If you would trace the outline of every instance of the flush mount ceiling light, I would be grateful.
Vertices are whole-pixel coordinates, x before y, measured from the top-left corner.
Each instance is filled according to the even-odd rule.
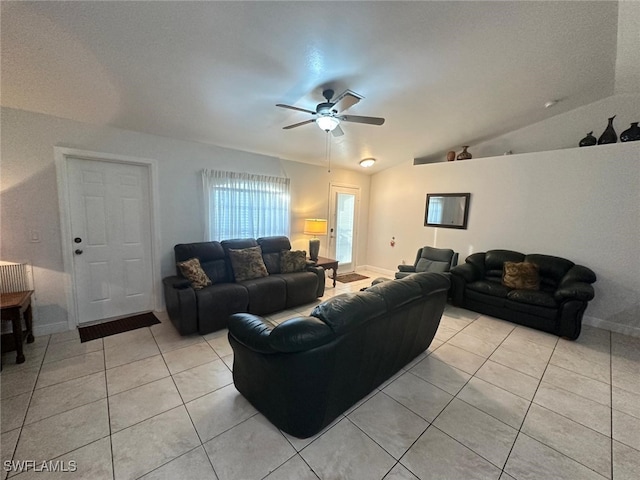
[[[558,100],[550,100],[552,101],[547,101],[544,105],[545,108],[549,108],[554,106],[560,101]]]
[[[315,120],[318,126],[323,130],[329,132],[334,130],[340,124],[340,120],[338,118],[331,116],[320,116]]]
[[[374,158],[365,158],[359,162],[359,165],[364,168],[368,168],[374,165],[376,161]]]

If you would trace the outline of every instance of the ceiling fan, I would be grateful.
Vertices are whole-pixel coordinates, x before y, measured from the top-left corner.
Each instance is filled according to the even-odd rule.
[[[299,111],[311,114],[315,118],[283,127],[283,129],[290,129],[315,122],[321,129],[327,132],[332,132],[333,136],[342,136],[344,133],[340,126],[341,121],[377,125],[381,125],[385,123],[385,118],[363,116],[347,115],[341,114],[346,110],[360,101],[364,97],[348,89],[334,99],[334,90],[330,89],[325,89],[322,94],[326,101],[318,104],[315,111],[284,104],[277,104],[278,107]]]

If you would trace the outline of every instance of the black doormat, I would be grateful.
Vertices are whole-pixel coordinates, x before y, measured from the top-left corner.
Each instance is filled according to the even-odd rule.
[[[369,277],[355,273],[351,273],[347,274],[337,275],[336,280],[342,283],[348,283],[356,281],[363,280],[369,278]]]
[[[79,328],[79,332],[81,343],[141,328],[161,323],[158,319],[152,312],[148,312],[116,320],[94,325]]]

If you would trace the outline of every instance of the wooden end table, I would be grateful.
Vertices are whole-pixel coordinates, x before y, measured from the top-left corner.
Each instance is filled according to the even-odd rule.
[[[25,357],[23,351],[23,340],[22,319],[24,318],[27,331],[26,339],[27,343],[33,343],[34,339],[32,331],[32,317],[31,298],[33,290],[19,292],[3,293],[0,294],[0,300],[1,312],[0,316],[2,321],[12,321],[13,336],[17,353],[16,362],[18,364],[25,362]]]
[[[331,259],[323,257],[319,257],[315,261],[316,265],[322,267],[326,270],[327,269],[332,269],[333,273],[332,277],[333,283],[333,287],[337,286],[336,285],[336,281],[338,266],[338,261],[334,259]]]

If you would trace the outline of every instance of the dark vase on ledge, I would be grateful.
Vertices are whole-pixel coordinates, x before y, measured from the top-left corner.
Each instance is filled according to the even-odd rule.
[[[639,122],[632,122],[630,128],[621,133],[620,138],[620,142],[640,141],[640,128],[638,125]]]
[[[597,141],[595,137],[592,135],[594,131],[590,131],[581,141],[580,139],[579,146],[582,147],[591,146],[596,145]]]
[[[613,126],[613,122],[615,115],[608,119],[608,124],[605,130],[599,138],[597,143],[598,145],[605,144],[609,144],[616,143],[618,138]]]
[[[463,151],[457,156],[457,160],[463,160],[470,159],[472,158],[472,154],[466,150],[470,147],[468,146],[463,146]]]

